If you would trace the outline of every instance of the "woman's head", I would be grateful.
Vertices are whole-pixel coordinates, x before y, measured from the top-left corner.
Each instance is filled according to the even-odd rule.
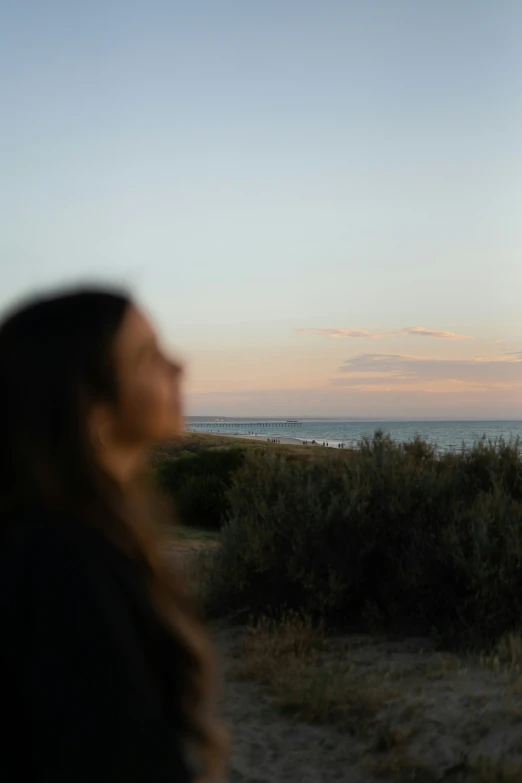
[[[181,367],[167,356],[158,342],[158,338],[148,319],[134,304],[128,304],[109,348],[113,359],[112,384],[113,396],[100,400],[91,413],[91,427],[96,438],[97,426],[101,427],[102,446],[105,437],[121,448],[146,448],[153,444],[179,435],[182,424],[180,389]]]
[[[79,499],[100,469],[119,482],[130,479],[139,468],[147,449],[156,442],[176,437],[181,430],[180,367],[166,356],[149,321],[125,294],[95,290],[83,290],[32,301],[10,315],[0,326],[0,410],[4,412],[0,497],[2,479],[14,490],[22,481],[23,495],[27,500],[33,489],[37,501],[70,495]]]
[[[179,718],[179,729],[198,750],[209,772],[218,771],[226,753],[221,727],[212,719],[213,656],[205,633],[193,613],[184,589],[162,554],[156,505],[143,477],[147,450],[155,443],[178,436],[181,428],[180,367],[166,356],[149,321],[125,294],[95,290],[83,290],[32,301],[8,316],[0,325],[0,414],[2,421],[0,448],[0,512],[5,522],[13,521],[16,512],[37,509],[65,513],[72,524],[92,524],[130,555],[142,562],[147,573],[151,599],[174,641],[172,667]]]

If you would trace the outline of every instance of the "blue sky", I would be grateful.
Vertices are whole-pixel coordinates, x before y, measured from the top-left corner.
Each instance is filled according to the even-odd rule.
[[[129,283],[157,320],[165,340],[186,359],[189,414],[396,416],[520,416],[522,412],[522,226],[522,56],[520,44],[522,5],[515,0],[440,0],[436,3],[407,0],[299,0],[158,2],[5,0],[0,33],[0,87],[3,106],[0,205],[1,307],[29,291],[82,279]]]

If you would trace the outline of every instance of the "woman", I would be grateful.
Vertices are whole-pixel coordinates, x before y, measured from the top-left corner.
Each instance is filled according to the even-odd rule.
[[[0,445],[0,606],[3,635],[0,654],[4,724],[0,756],[0,779],[7,781],[99,781],[192,783],[196,778],[218,780],[224,771],[226,742],[213,712],[214,672],[210,646],[183,590],[162,552],[157,513],[147,486],[147,455],[152,445],[178,436],[181,428],[180,367],[165,355],[148,320],[125,294],[84,290],[31,302],[9,316],[0,327],[0,409],[4,415]]]

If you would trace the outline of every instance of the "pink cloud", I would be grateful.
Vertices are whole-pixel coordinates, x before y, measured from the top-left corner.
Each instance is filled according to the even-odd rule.
[[[303,334],[315,334],[328,337],[335,339],[341,338],[352,339],[376,339],[386,337],[393,337],[401,335],[417,336],[434,339],[449,340],[469,340],[474,338],[469,336],[447,331],[443,331],[431,329],[421,326],[412,326],[393,332],[377,332],[366,330],[347,328],[299,328],[294,331]]]
[[[385,333],[373,332],[367,330],[353,329],[318,328],[310,328],[306,329],[295,329],[296,332],[304,334],[317,334],[321,336],[326,336],[334,339],[339,338],[370,339],[376,339],[380,337],[386,336]]]
[[[437,339],[452,340],[468,340],[473,338],[469,336],[446,331],[433,330],[420,326],[416,326],[412,327],[407,327],[394,334],[402,334],[414,336],[419,336]]]
[[[514,387],[522,385],[522,355],[505,356],[495,359],[485,359],[478,357],[471,359],[435,359],[396,354],[361,354],[346,361],[338,370],[344,377],[332,379],[331,384],[339,386],[387,386],[409,382],[416,384],[423,383],[438,383],[477,384],[489,387],[504,386]]]

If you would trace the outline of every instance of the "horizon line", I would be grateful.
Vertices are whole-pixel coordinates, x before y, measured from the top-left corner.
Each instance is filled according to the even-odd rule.
[[[185,420],[217,419],[235,421],[274,421],[274,422],[291,420],[306,421],[363,422],[387,422],[391,421],[412,422],[428,422],[433,421],[452,422],[475,421],[482,422],[486,421],[513,422],[522,421],[522,416],[508,417],[491,416],[487,417],[481,416],[416,416],[412,417],[396,416],[367,417],[363,416],[348,417],[324,416],[284,416],[280,415],[274,416],[235,416],[215,414],[211,415],[186,415]]]

